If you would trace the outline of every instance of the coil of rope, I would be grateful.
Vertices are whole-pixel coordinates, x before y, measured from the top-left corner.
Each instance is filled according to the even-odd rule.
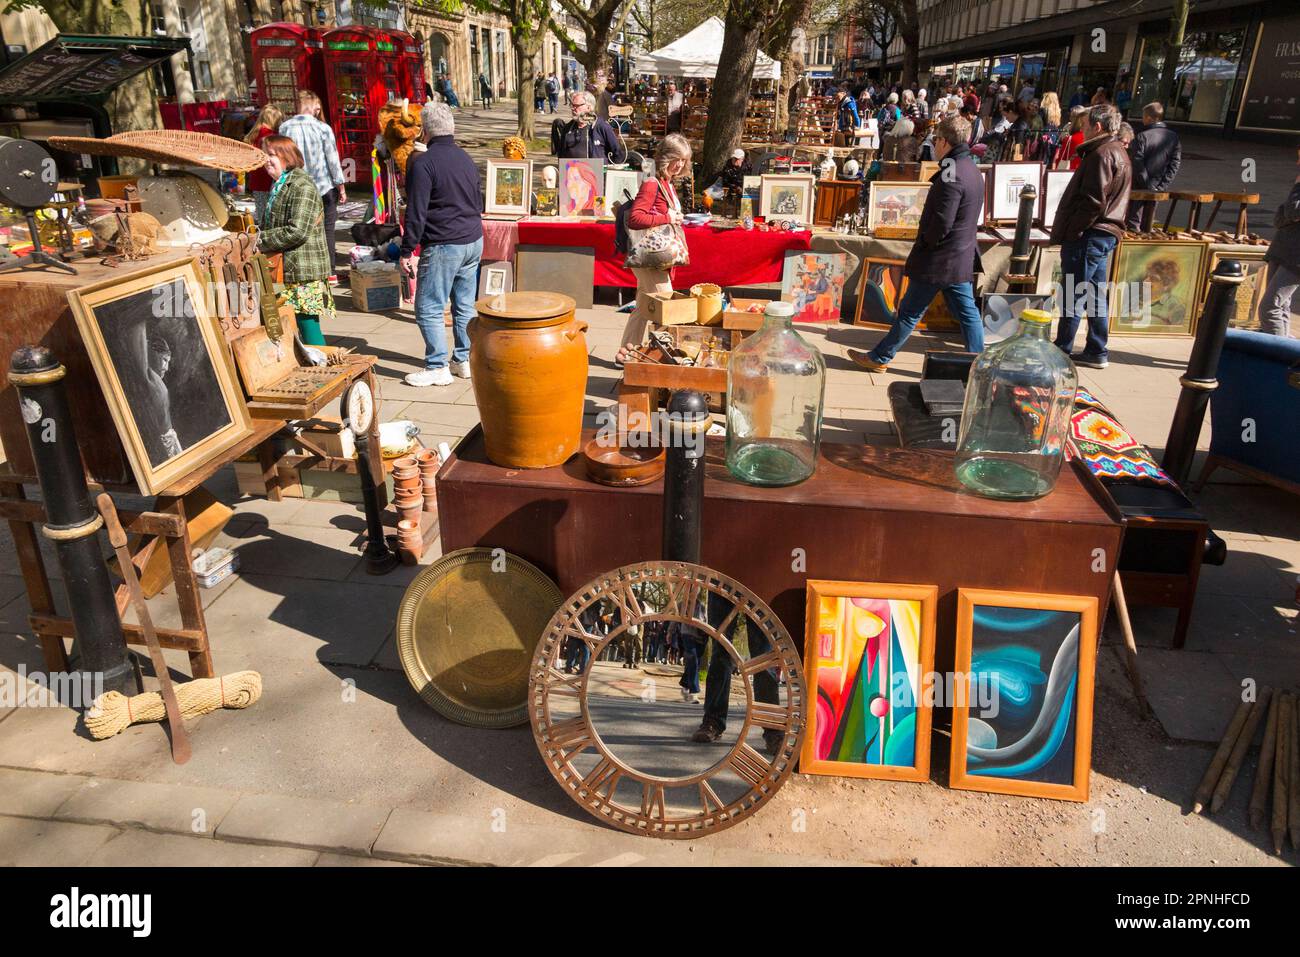
[[[262,694],[262,678],[256,671],[241,671],[217,678],[198,679],[176,686],[176,695],[183,717],[195,717],[221,708],[242,709],[254,704]],[[97,698],[85,715],[85,726],[92,737],[98,740],[112,737],[134,723],[162,721],[167,715],[161,695],[153,691],[130,697],[112,690]]]

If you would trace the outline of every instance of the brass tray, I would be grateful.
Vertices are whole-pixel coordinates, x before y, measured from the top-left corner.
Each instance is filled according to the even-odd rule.
[[[532,564],[501,550],[468,547],[443,556],[410,584],[401,602],[397,622],[397,644],[404,671],[412,686],[436,712],[457,723],[480,728],[503,728],[526,724],[529,669],[537,644],[563,599],[556,585]]]

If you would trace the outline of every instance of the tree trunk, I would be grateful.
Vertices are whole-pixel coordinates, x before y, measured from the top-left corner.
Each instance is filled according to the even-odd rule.
[[[919,18],[917,10],[917,0],[901,0],[902,15],[900,19],[899,30],[904,46],[900,84],[907,87],[917,82],[919,69]]]
[[[512,28],[511,35],[517,62],[517,75],[518,79],[517,104],[518,135],[529,143],[534,137],[534,80],[537,75],[535,60],[541,49],[541,33],[526,35]]]
[[[735,0],[730,0],[725,23],[723,44],[718,63],[730,64],[730,69],[719,71],[712,88],[702,156],[698,158],[703,179],[716,176],[724,167],[730,153],[741,145],[751,84],[764,22],[764,4]]]
[[[1164,105],[1167,113],[1172,113],[1177,87],[1177,69],[1185,34],[1186,22],[1189,10],[1190,0],[1175,0],[1170,14],[1169,31],[1162,45],[1164,60],[1158,90],[1159,101]]]

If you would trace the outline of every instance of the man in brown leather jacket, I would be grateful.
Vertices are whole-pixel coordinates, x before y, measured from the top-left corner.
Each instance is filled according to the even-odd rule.
[[[1109,104],[1090,108],[1083,143],[1077,148],[1082,161],[1062,195],[1050,236],[1053,243],[1061,243],[1062,289],[1059,294],[1061,316],[1054,344],[1069,354],[1078,329],[1081,312],[1087,314],[1088,328],[1084,350],[1072,357],[1076,364],[1098,369],[1107,367],[1108,309],[1108,275],[1111,255],[1123,233],[1131,187],[1132,169],[1130,157],[1117,136],[1122,116]]]

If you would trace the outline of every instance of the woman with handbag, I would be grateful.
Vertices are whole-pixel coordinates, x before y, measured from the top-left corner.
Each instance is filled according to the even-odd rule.
[[[625,265],[631,269],[637,280],[636,305],[624,329],[622,340],[627,346],[639,347],[645,335],[648,320],[646,311],[649,294],[672,295],[671,268],[689,263],[685,238],[681,205],[672,183],[691,163],[691,148],[684,136],[675,133],[664,136],[655,153],[655,176],[643,183],[626,216],[629,250]]]
[[[304,159],[295,142],[287,136],[272,134],[262,140],[261,147],[268,157],[266,168],[272,183],[258,234],[258,249],[264,253],[282,253],[284,262],[284,289],[286,300],[296,314],[299,338],[306,345],[326,345],[320,327],[321,319],[332,319],[335,309],[328,281],[332,267],[323,229],[324,205],[314,181],[304,168]]]

